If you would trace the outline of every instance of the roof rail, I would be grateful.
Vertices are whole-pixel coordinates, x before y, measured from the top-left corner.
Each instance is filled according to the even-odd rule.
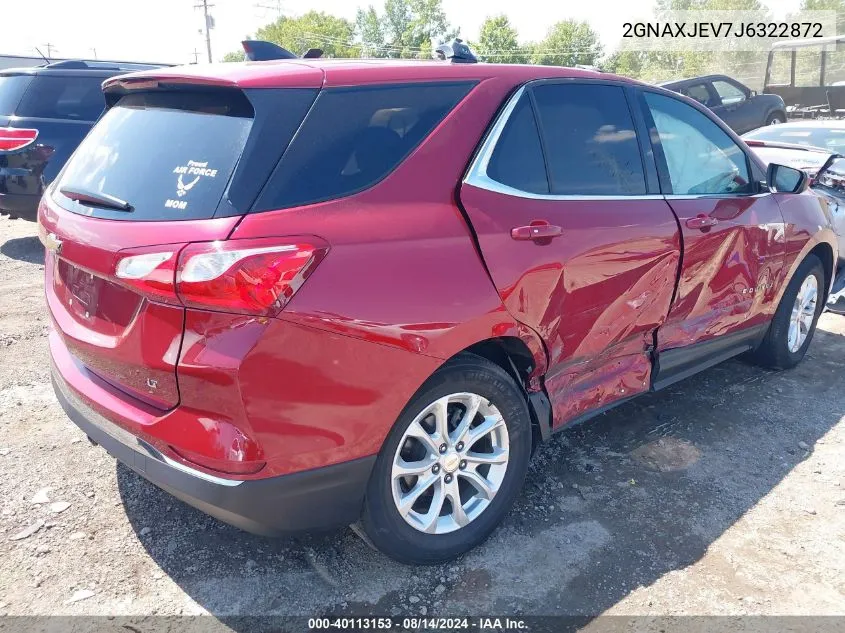
[[[64,60],[62,61],[47,63],[43,68],[54,69],[90,69],[91,67],[85,60]],[[119,69],[115,65],[108,68],[111,69]]]

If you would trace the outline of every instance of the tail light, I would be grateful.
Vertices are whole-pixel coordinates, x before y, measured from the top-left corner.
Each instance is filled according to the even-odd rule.
[[[35,141],[38,135],[38,130],[34,129],[24,129],[5,127],[0,127],[0,151],[14,151],[19,150],[29,145]]]
[[[174,284],[178,252],[182,246],[178,245],[173,250],[161,251],[159,246],[155,251],[147,252],[135,250],[132,255],[127,255],[118,260],[114,275],[126,285],[155,300],[175,304],[179,303]]]
[[[124,283],[155,300],[220,311],[274,316],[284,307],[326,254],[329,246],[319,238],[310,237],[284,242],[271,238],[195,243],[171,249],[162,248],[127,251],[117,262],[115,276]]]

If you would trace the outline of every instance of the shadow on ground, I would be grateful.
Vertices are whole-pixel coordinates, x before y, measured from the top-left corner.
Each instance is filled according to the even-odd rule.
[[[121,466],[117,478],[126,511],[137,533],[149,526],[154,532],[141,538],[153,559],[193,600],[226,623],[236,615],[435,614],[559,614],[593,616],[613,606],[633,589],[700,560],[711,544],[769,492],[805,457],[797,441],[811,445],[839,421],[845,411],[845,392],[841,388],[841,359],[845,353],[845,337],[818,331],[806,361],[793,371],[770,373],[735,359],[659,393],[646,395],[577,428],[559,434],[536,455],[524,491],[512,513],[486,544],[452,564],[425,568],[403,567],[370,550],[349,531],[292,541],[257,538],[224,525],[178,502]]]
[[[17,260],[29,263],[44,264],[44,248],[37,237],[32,236],[9,239],[0,245],[0,253],[11,259]]]

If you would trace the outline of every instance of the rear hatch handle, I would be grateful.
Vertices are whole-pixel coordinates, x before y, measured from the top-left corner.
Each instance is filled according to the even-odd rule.
[[[62,187],[60,192],[70,199],[86,205],[116,210],[121,211],[130,212],[134,209],[128,202],[111,195],[76,187]]]

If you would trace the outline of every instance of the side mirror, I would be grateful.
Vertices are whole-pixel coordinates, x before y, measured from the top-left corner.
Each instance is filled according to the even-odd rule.
[[[773,193],[802,193],[809,187],[809,178],[805,171],[786,166],[772,163],[768,165],[767,174],[767,183],[769,191]]]
[[[757,91],[755,90],[750,90],[749,93],[749,97],[754,97],[758,95]]]

